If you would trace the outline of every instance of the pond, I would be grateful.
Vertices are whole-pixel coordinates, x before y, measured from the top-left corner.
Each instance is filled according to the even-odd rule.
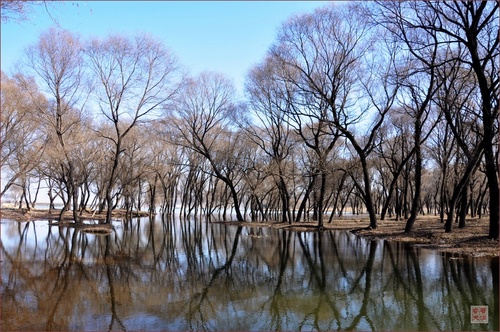
[[[384,241],[369,241],[345,231],[297,232],[265,228],[253,228],[200,221],[165,220],[159,217],[114,222],[115,231],[108,235],[86,233],[73,228],[52,226],[46,221],[20,223],[3,219],[1,226],[1,330],[308,330],[498,330],[498,259],[475,259],[443,254],[403,244]],[[471,305],[487,309],[487,323],[473,323],[471,319]]]

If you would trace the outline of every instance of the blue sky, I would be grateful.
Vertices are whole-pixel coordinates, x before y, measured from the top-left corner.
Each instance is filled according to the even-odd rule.
[[[163,1],[66,1],[51,3],[46,8],[42,5],[33,6],[28,20],[22,21],[11,20],[1,23],[1,69],[11,75],[15,62],[23,53],[25,47],[36,42],[40,33],[55,25],[79,34],[84,38],[92,36],[105,36],[110,33],[133,34],[139,32],[148,32],[163,42],[179,57],[180,62],[194,74],[207,70],[224,73],[233,80],[238,90],[242,93],[245,76],[249,69],[263,59],[268,48],[275,39],[277,30],[284,21],[295,14],[311,12],[316,8],[326,5],[326,1]]]

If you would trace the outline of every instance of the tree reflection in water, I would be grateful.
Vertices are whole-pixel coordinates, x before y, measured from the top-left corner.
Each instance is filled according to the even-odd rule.
[[[196,220],[182,221],[157,217],[115,223],[115,231],[110,235],[88,234],[73,228],[50,226],[45,222],[20,223],[3,220],[1,231],[2,283],[2,330],[9,330],[202,330],[297,330],[301,329],[330,330],[498,330],[498,260],[474,259],[435,253],[406,245],[381,241],[366,241],[347,232],[295,232],[262,228],[248,228]],[[489,324],[470,324],[470,305],[489,305]]]

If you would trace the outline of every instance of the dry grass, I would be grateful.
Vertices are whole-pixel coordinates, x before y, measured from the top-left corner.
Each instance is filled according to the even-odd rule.
[[[485,218],[475,218],[466,220],[466,227],[462,229],[457,228],[457,224],[454,224],[452,232],[448,233],[444,232],[444,224],[440,222],[438,217],[419,217],[415,223],[412,232],[408,234],[404,234],[405,221],[390,221],[380,222],[376,230],[361,230],[358,234],[370,238],[381,238],[391,240],[418,244],[424,247],[446,252],[476,256],[485,256],[498,257],[500,250],[498,240],[488,239],[489,227],[489,219]]]

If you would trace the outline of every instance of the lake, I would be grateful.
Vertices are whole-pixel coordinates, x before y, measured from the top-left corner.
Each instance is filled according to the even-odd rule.
[[[4,219],[1,223],[1,330],[311,330],[498,330],[498,294],[499,272],[498,259],[474,258],[444,254],[400,243],[365,240],[346,231],[303,232],[238,226],[194,220],[186,221],[157,218],[114,222],[115,231],[110,235],[92,234],[66,227],[50,226],[48,221],[21,223]],[[488,314],[487,323],[472,322],[471,305],[482,313],[479,322]]]

